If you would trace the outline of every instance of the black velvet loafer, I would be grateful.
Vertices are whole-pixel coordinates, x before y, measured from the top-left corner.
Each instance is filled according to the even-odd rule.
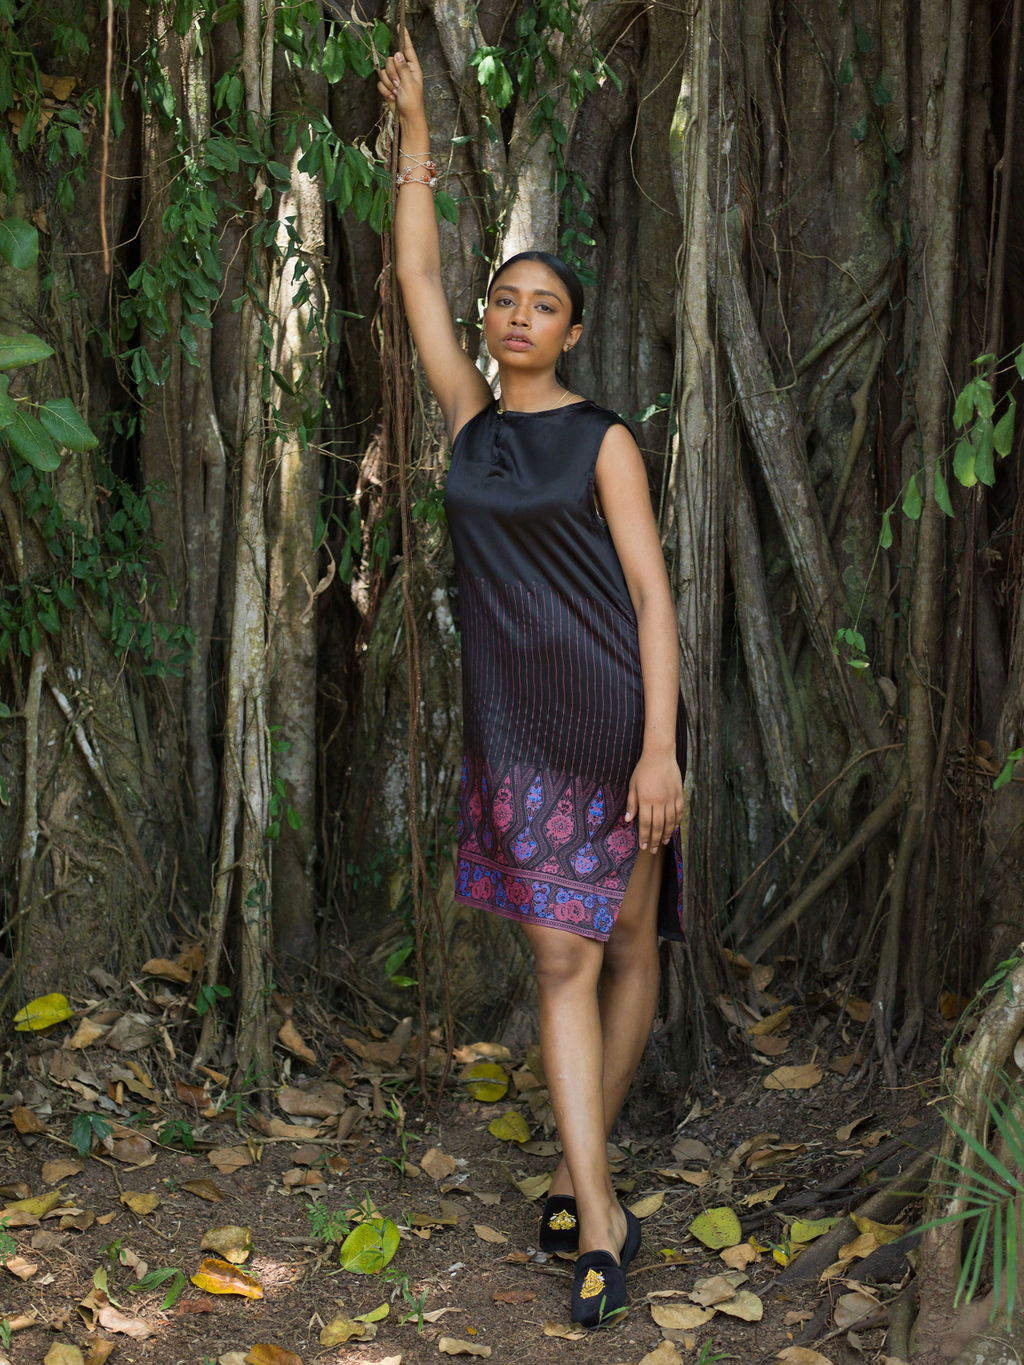
[[[639,1250],[641,1242],[641,1226],[635,1215],[623,1207],[627,1225],[627,1233],[618,1262],[609,1251],[599,1250],[582,1254],[576,1261],[573,1286],[571,1315],[572,1321],[590,1329],[611,1325],[625,1313],[627,1300],[626,1269]]]
[[[579,1232],[576,1199],[572,1196],[557,1195],[548,1198],[545,1203],[540,1222],[538,1241],[539,1249],[546,1253],[572,1253],[578,1250]]]

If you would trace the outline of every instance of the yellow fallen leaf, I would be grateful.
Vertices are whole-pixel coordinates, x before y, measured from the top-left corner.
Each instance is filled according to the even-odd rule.
[[[748,1208],[771,1202],[785,1189],[784,1181],[754,1192],[745,1196],[740,1202],[743,1206]]]
[[[106,1032],[107,1026],[99,1024],[88,1018],[84,1018],[80,1023],[75,1032],[65,1045],[68,1049],[83,1049],[91,1045]]]
[[[144,1216],[153,1212],[161,1203],[160,1196],[153,1192],[123,1191],[120,1197],[120,1202],[129,1208],[139,1216]]]
[[[874,1115],[870,1114],[865,1114],[838,1128],[835,1134],[837,1140],[844,1143],[848,1142],[856,1129],[869,1120]]]
[[[447,1355],[468,1355],[489,1358],[492,1354],[491,1347],[443,1336],[438,1341],[438,1350]]]
[[[544,1323],[543,1332],[546,1337],[568,1340],[581,1340],[586,1338],[587,1330],[578,1324],[570,1323],[561,1323],[553,1320],[549,1320]]]
[[[885,1245],[897,1239],[903,1235],[906,1229],[904,1224],[889,1225],[880,1223],[857,1214],[852,1214],[852,1221],[861,1233],[869,1233],[874,1236],[878,1245]]]
[[[822,1081],[823,1073],[821,1067],[812,1062],[800,1065],[778,1067],[763,1079],[763,1088],[781,1090],[795,1090],[811,1088]]]
[[[38,1218],[44,1217],[61,1203],[62,1193],[59,1189],[44,1194],[13,1202],[7,1205],[5,1210],[0,1210],[0,1216],[8,1210],[18,1210]]]
[[[388,1303],[382,1303],[378,1307],[363,1314],[357,1315],[355,1321],[367,1324],[373,1324],[383,1320],[389,1316],[390,1306]]]
[[[487,1225],[475,1224],[474,1231],[478,1237],[486,1242],[494,1244],[502,1244],[508,1242],[508,1236],[498,1231]]]
[[[390,1219],[382,1217],[366,1218],[348,1233],[341,1245],[339,1256],[341,1266],[349,1272],[359,1274],[376,1274],[392,1260],[398,1249],[400,1237],[397,1227]]]
[[[60,993],[51,993],[33,1000],[15,1013],[13,1021],[17,1031],[43,1031],[71,1017],[74,1013],[66,996]]]
[[[714,1315],[714,1309],[701,1307],[697,1305],[684,1303],[664,1304],[655,1303],[650,1305],[652,1318],[659,1327],[669,1330],[691,1330],[706,1324]]]
[[[226,1261],[237,1265],[241,1264],[248,1258],[253,1244],[251,1227],[236,1225],[221,1225],[206,1230],[202,1235],[200,1246],[202,1250],[210,1250]]]
[[[790,1225],[788,1231],[789,1240],[796,1244],[804,1245],[823,1235],[842,1220],[843,1215],[837,1215],[814,1220],[796,1219]]]
[[[694,1170],[679,1166],[656,1168],[655,1173],[666,1179],[679,1180],[699,1188],[710,1182],[711,1177],[709,1172]]]
[[[504,1097],[508,1090],[508,1078],[503,1068],[495,1062],[477,1062],[466,1069],[460,1078],[465,1085],[470,1096],[477,1101],[492,1103]]]
[[[350,1340],[360,1340],[365,1338],[368,1324],[340,1315],[333,1319],[321,1330],[319,1338],[321,1345],[328,1348],[344,1344]]]
[[[689,1231],[694,1237],[712,1250],[719,1250],[723,1247],[736,1244],[741,1238],[741,1229],[737,1215],[731,1208],[725,1206],[703,1211],[690,1225]]]
[[[646,1196],[629,1206],[630,1210],[638,1220],[643,1220],[651,1216],[661,1208],[664,1202],[664,1192],[659,1191]]]
[[[63,1342],[54,1342],[43,1359],[43,1365],[84,1365],[84,1359],[81,1349],[75,1345]]]
[[[510,1109],[503,1114],[492,1119],[488,1125],[488,1131],[495,1137],[503,1141],[524,1142],[529,1140],[529,1128],[524,1118],[518,1111]]]
[[[840,1260],[848,1261],[865,1258],[878,1249],[878,1242],[873,1233],[860,1233],[856,1238],[840,1247],[838,1254]]]
[[[263,1289],[254,1277],[238,1269],[226,1261],[213,1258],[204,1258],[198,1272],[191,1277],[191,1282],[201,1289],[213,1294],[234,1294],[255,1299],[263,1298]]]
[[[766,1035],[774,1033],[787,1021],[794,1008],[794,1005],[785,1005],[770,1015],[760,1020],[746,1031],[750,1034],[756,1036]]]
[[[750,1290],[741,1290],[732,1298],[721,1302],[716,1305],[717,1311],[747,1321],[760,1321],[763,1316],[763,1304],[760,1298]]]
[[[759,1148],[749,1154],[746,1161],[748,1168],[752,1171],[759,1171],[768,1169],[778,1164],[782,1164],[806,1153],[807,1149],[806,1144],[800,1143],[787,1143],[785,1144],[769,1144]]]
[[[538,1199],[544,1195],[550,1187],[551,1179],[551,1173],[527,1177],[514,1182],[527,1199],[534,1200]]]
[[[265,1343],[258,1343],[253,1346],[245,1357],[246,1365],[303,1365],[301,1358],[295,1353],[273,1344]]]

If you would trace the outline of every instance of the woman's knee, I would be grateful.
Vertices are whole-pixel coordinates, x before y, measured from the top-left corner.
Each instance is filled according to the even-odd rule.
[[[539,991],[552,990],[574,985],[596,985],[603,959],[603,944],[569,932],[531,926],[527,934],[534,957],[534,969]]]

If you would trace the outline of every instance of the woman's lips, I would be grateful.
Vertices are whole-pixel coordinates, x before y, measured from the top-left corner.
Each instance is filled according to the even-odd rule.
[[[503,345],[507,348],[519,351],[524,351],[532,347],[532,343],[529,338],[521,334],[510,334],[503,338]]]

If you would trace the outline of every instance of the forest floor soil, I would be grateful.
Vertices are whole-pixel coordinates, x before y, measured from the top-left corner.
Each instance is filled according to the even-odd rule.
[[[314,1365],[417,1365],[459,1353],[505,1365],[670,1365],[724,1361],[841,1365],[886,1361],[886,1307],[908,1275],[902,1253],[882,1283],[859,1282],[856,1256],[805,1283],[788,1279],[782,1265],[794,1248],[792,1221],[853,1211],[872,1193],[868,1168],[851,1185],[786,1214],[787,1203],[891,1147],[932,1112],[936,1070],[897,1092],[835,1073],[810,1035],[789,1034],[787,1056],[802,1063],[783,1076],[800,1088],[765,1088],[780,1059],[720,1060],[714,1082],[696,1087],[684,1123],[660,1115],[650,1086],[619,1123],[612,1154],[622,1200],[642,1214],[643,1246],[629,1273],[630,1312],[612,1328],[586,1334],[568,1324],[572,1262],[536,1252],[544,1177],[555,1163],[548,1103],[535,1047],[518,1057],[491,1043],[459,1048],[438,1106],[425,1116],[416,1112],[415,1041],[407,1021],[390,1036],[333,1022],[333,1033],[285,1021],[290,1073],[258,1111],[255,1094],[234,1089],[226,1074],[188,1067],[147,1009],[74,1018],[46,1035],[15,1034],[0,1082],[0,1360],[15,1365],[121,1365]],[[393,1260],[376,1275],[343,1268],[342,1240],[367,1212],[392,1220],[400,1239]],[[250,1228],[252,1247],[239,1267],[259,1288],[214,1267],[212,1287],[248,1288],[262,1297],[206,1290],[195,1283],[211,1228]],[[721,1232],[731,1251],[704,1246],[690,1228],[707,1209],[731,1209],[741,1225]],[[743,1285],[710,1287],[710,1311],[691,1299],[699,1282],[733,1265]],[[495,1091],[481,1091],[466,1072],[480,1059],[500,1071]],[[493,1133],[495,1119],[529,1140],[524,1144]],[[302,1058],[304,1035],[317,1037],[319,1055]],[[920,1213],[912,1204],[899,1218],[911,1225]]]

